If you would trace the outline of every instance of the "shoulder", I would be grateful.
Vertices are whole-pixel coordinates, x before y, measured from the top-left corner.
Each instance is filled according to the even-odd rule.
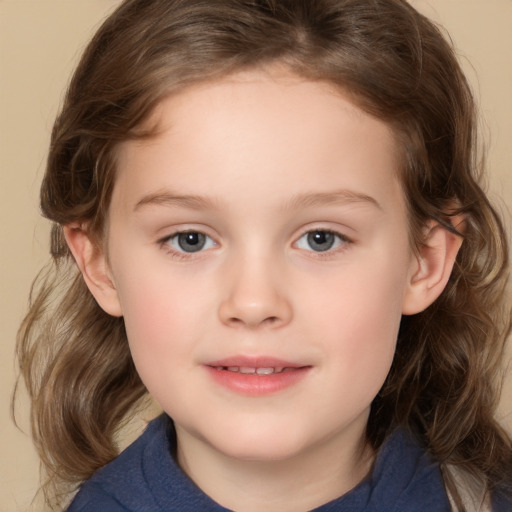
[[[110,496],[101,486],[93,483],[87,483],[76,496],[67,510],[67,512],[89,512],[101,510],[105,512],[126,512],[128,509],[117,501],[114,497]]]
[[[372,498],[377,503],[393,504],[386,510],[399,511],[413,510],[418,511],[450,511],[450,504],[445,489],[441,470],[439,465],[424,448],[414,435],[403,429],[397,429],[386,441],[379,451],[371,478],[372,488]],[[380,510],[377,505],[376,510]]]
[[[363,510],[370,512],[384,511],[389,512],[450,512],[450,505],[445,491],[439,466],[428,454],[414,437],[404,430],[397,427],[386,439],[379,449],[371,472],[360,484],[340,498],[319,508],[314,512],[331,512]]]
[[[169,419],[162,415],[150,423],[144,433],[115,459],[97,472],[87,481],[83,484],[69,507],[68,512],[91,512],[100,510],[107,512],[135,511],[140,512],[156,512],[161,510],[153,499],[151,488],[144,471],[145,459],[151,458],[150,452],[168,453],[171,458],[168,448],[167,428]],[[161,459],[152,460],[152,464],[157,465],[161,464]],[[160,467],[154,470],[159,471]]]
[[[495,493],[491,495],[492,508],[492,512],[508,512],[512,511],[512,496],[508,495],[508,497],[501,493]]]
[[[172,421],[165,414],[150,423],[143,434],[114,460],[99,471],[83,484],[68,510],[70,512],[195,512],[222,512],[226,510],[201,491],[181,470],[171,454],[174,442],[172,438]]]

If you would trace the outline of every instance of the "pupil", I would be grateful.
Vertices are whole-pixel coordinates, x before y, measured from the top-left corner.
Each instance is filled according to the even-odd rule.
[[[181,249],[186,252],[195,252],[199,251],[204,247],[205,243],[205,235],[200,233],[192,232],[178,234],[178,243]]]
[[[308,243],[312,249],[320,252],[329,250],[333,247],[335,239],[333,234],[326,231],[315,231],[308,234]]]

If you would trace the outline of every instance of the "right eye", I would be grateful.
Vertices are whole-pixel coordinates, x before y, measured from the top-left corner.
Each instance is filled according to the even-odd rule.
[[[167,238],[165,242],[172,250],[181,253],[193,253],[214,247],[216,244],[210,237],[200,232],[192,231],[188,231],[184,232],[179,232]]]

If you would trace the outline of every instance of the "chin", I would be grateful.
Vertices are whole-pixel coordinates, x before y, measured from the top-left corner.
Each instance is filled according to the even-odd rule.
[[[217,442],[213,439],[211,445],[226,456],[235,459],[243,461],[255,461],[259,462],[284,461],[291,459],[307,450],[308,443],[290,436],[286,436],[279,433],[273,432],[271,435],[263,436],[260,431],[259,435],[245,436],[227,436]]]

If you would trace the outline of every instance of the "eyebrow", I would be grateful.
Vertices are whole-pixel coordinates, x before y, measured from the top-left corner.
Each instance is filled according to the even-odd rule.
[[[216,201],[207,197],[192,195],[184,195],[174,194],[171,192],[164,191],[149,194],[141,198],[134,207],[134,212],[146,206],[153,205],[160,205],[170,207],[181,207],[198,210],[205,209],[212,209],[215,207]]]
[[[300,194],[293,197],[285,204],[283,210],[295,210],[320,206],[353,203],[365,203],[382,210],[381,206],[376,199],[371,196],[351,190],[339,190],[331,192],[309,193]],[[214,199],[208,197],[193,195],[180,195],[165,191],[148,194],[141,198],[134,207],[134,212],[146,206],[155,205],[159,205],[169,207],[182,207],[195,210],[208,209],[215,209],[219,202]]]
[[[354,191],[345,189],[331,192],[324,192],[307,194],[300,194],[292,198],[286,206],[286,209],[300,209],[309,207],[353,203],[365,203],[373,206],[382,211],[382,207],[376,199],[369,195]]]

